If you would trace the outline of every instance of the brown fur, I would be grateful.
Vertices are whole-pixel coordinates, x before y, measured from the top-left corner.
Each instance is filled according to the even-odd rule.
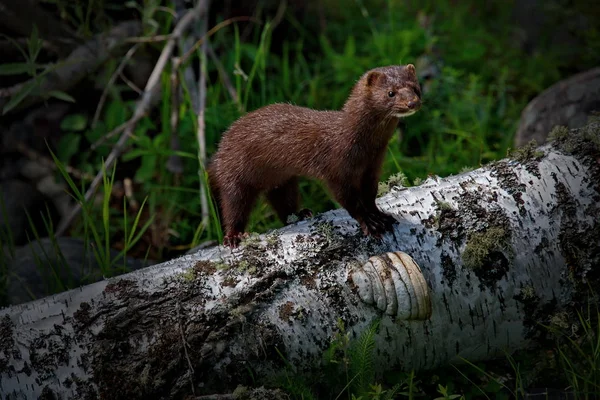
[[[381,212],[375,204],[380,171],[388,143],[399,121],[398,113],[404,114],[414,112],[420,108],[420,89],[414,68],[411,64],[404,66],[390,66],[370,70],[359,79],[341,111],[319,111],[288,104],[272,104],[251,112],[234,122],[224,135],[208,169],[211,189],[217,203],[225,233],[225,244],[236,246],[246,226],[249,215],[259,194],[264,192],[281,220],[285,223],[287,216],[298,211],[299,201],[297,176],[310,176],[324,181],[336,200],[359,222],[364,233],[378,237],[391,228],[394,218]],[[395,96],[388,96],[391,90]]]

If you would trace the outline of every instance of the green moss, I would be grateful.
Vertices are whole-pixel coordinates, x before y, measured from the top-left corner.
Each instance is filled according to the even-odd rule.
[[[520,293],[523,300],[529,300],[537,298],[537,295],[533,286],[529,285],[527,285],[521,289]]]
[[[476,169],[474,168],[476,167],[468,166],[463,166],[459,171],[460,174],[462,174],[470,172]]]
[[[548,141],[562,140],[563,139],[567,138],[569,134],[569,131],[567,127],[558,125],[553,127],[548,136]]]
[[[261,240],[260,235],[256,232],[250,232],[249,234],[242,239],[242,243],[246,246],[254,246],[260,244]]]
[[[449,203],[444,201],[436,200],[436,202],[437,206],[440,211],[448,211],[453,210],[453,208]]]
[[[193,280],[196,278],[197,274],[194,268],[189,268],[177,276],[179,276],[181,279],[188,282]]]
[[[413,182],[414,186],[420,186],[422,184],[423,180],[422,178],[418,177],[416,177]]]
[[[468,268],[473,269],[484,267],[485,262],[493,251],[501,251],[506,249],[508,245],[508,234],[507,230],[501,227],[491,227],[484,231],[472,233],[467,241],[465,249],[462,255],[463,264]]]
[[[510,153],[510,157],[519,162],[524,163],[531,160],[537,160],[543,157],[544,155],[543,151],[538,150],[538,145],[535,140],[531,140],[530,142],[523,146],[515,150]]]
[[[293,224],[299,221],[300,220],[298,216],[295,214],[291,214],[290,216],[289,214],[286,220],[286,223],[289,224]]]
[[[559,126],[555,127],[551,132],[549,138],[550,139],[558,142],[558,145],[561,150],[570,154],[577,152],[584,144],[584,142],[590,142],[596,150],[600,150],[600,125],[596,119],[591,117],[590,122],[580,129],[570,130],[565,127]]]
[[[391,188],[397,186],[401,187],[405,187],[410,186],[410,182],[406,176],[403,172],[399,172],[392,175],[384,182],[380,182],[378,186],[378,196],[381,196],[389,192]]]
[[[279,244],[279,234],[275,232],[271,233],[266,235],[266,240],[267,246],[271,247],[276,246]]]
[[[231,266],[227,263],[220,261],[222,262],[215,263],[215,267],[217,270],[221,270],[221,271],[230,269]]]
[[[567,329],[570,326],[568,313],[564,311],[561,311],[556,313],[550,317],[550,323],[552,327],[557,328]]]
[[[328,242],[331,242],[334,238],[334,227],[332,223],[330,222],[323,222],[315,225],[315,232],[320,235],[324,237]]]
[[[389,192],[389,188],[386,182],[379,182],[378,184],[378,188],[377,197],[379,197]]]
[[[587,125],[583,128],[583,135],[584,139],[589,141],[593,143],[596,149],[600,149],[600,123],[596,122],[597,123],[591,123]]]
[[[250,266],[250,263],[246,260],[240,260],[236,265],[237,269],[241,271],[247,270]]]

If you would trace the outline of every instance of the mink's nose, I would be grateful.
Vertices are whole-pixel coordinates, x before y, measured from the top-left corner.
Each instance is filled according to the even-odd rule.
[[[420,99],[416,98],[407,103],[407,107],[410,109],[419,109],[421,105]]]

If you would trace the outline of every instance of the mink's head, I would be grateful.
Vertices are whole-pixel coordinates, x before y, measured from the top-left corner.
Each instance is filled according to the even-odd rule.
[[[414,65],[409,64],[404,66],[389,66],[376,68],[366,72],[356,84],[352,93],[351,99],[357,99],[361,98],[363,105],[368,104],[369,108],[374,109],[384,116],[405,117],[413,114],[421,108],[421,91]]]

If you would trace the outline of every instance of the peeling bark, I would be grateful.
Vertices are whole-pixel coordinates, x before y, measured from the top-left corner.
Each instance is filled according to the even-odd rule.
[[[538,324],[576,303],[589,283],[598,284],[600,255],[600,124],[596,123],[580,129],[558,134],[555,141],[538,149],[525,150],[515,159],[506,159],[465,174],[441,179],[432,177],[416,188],[397,188],[377,201],[380,207],[398,218],[395,229],[381,241],[363,237],[356,222],[343,210],[336,210],[249,240],[237,251],[217,247],[55,296],[0,311],[0,393],[8,399],[29,398],[52,394],[63,398],[180,398],[189,393],[229,393],[239,384],[261,385],[284,368],[279,352],[302,374],[314,372],[336,331],[339,318],[354,338],[379,318],[374,364],[381,370],[397,367],[420,369],[432,368],[464,358],[476,361],[535,345],[545,334]],[[399,251],[409,254],[420,267],[401,267],[384,260],[386,253]],[[406,312],[407,296],[421,296],[428,295],[431,309],[417,307],[417,313]],[[418,279],[419,270],[426,285]]]

